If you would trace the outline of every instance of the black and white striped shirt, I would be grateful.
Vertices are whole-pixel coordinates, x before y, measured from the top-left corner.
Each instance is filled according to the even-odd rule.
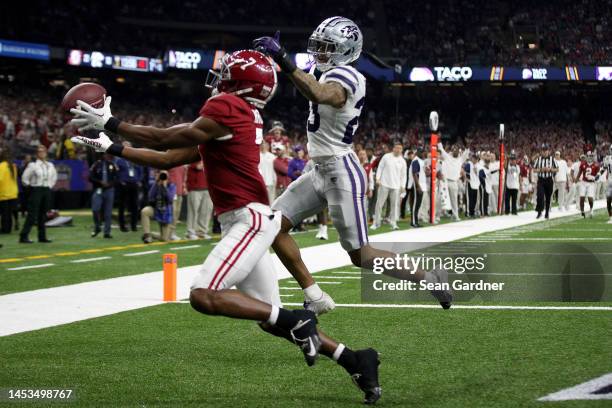
[[[536,159],[533,166],[534,169],[553,168],[559,168],[553,156],[552,155],[548,157],[543,157],[541,156]],[[547,171],[545,172],[538,172],[538,178],[543,179],[552,178],[556,173]]]

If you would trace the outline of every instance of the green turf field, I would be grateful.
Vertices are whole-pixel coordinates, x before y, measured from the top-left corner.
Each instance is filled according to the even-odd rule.
[[[0,387],[63,387],[76,389],[76,399],[65,406],[115,407],[190,406],[217,407],[358,407],[362,396],[343,369],[322,357],[314,368],[307,368],[296,346],[261,332],[253,323],[200,315],[184,303],[162,305],[0,338]],[[353,348],[372,346],[381,352],[380,377],[384,395],[377,405],[391,407],[609,407],[611,400],[555,402],[536,402],[537,398],[612,372],[612,310],[528,310],[434,309],[341,307],[319,319],[322,329]],[[43,253],[38,244],[30,247],[39,252],[11,254],[11,244],[2,249],[4,256],[21,257],[73,250],[105,249],[101,252],[22,260],[0,264],[0,288],[5,293],[159,270],[159,253],[129,258],[124,253],[199,244],[203,246],[179,251],[182,266],[199,263],[212,244],[201,241],[107,250],[107,246],[131,244],[139,237],[114,231],[115,241],[84,239],[75,247],[67,243],[76,236],[86,234],[88,227],[77,227],[50,231],[56,241]],[[519,271],[536,270],[545,257],[527,256],[524,252],[559,251],[559,245],[579,245],[595,254],[607,275],[612,272],[612,225],[605,224],[607,218],[601,210],[592,220],[571,217],[476,236],[459,242],[483,245],[502,254],[495,266]],[[347,267],[317,273],[316,278],[338,303],[358,305],[361,301],[359,268]],[[284,302],[298,304],[303,300],[295,282],[289,279],[280,282]],[[612,306],[612,302],[571,303],[516,300],[511,304],[535,305],[603,305]],[[68,261],[85,257],[112,256],[107,260],[75,267]],[[51,268],[11,271],[5,268],[47,262],[57,264]],[[316,245],[313,232],[295,235],[301,246]],[[466,299],[465,304],[504,304],[508,302],[479,298]],[[28,404],[4,403],[8,407]]]

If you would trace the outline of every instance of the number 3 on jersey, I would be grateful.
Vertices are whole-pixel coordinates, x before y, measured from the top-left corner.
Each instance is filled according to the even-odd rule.
[[[353,139],[354,134],[357,128],[358,122],[365,100],[365,95],[355,105],[355,109],[358,109],[358,114],[348,122],[342,141],[347,144],[351,144]]]
[[[359,113],[348,122],[342,141],[347,144],[351,144],[354,134],[356,130],[361,112],[363,106],[365,101],[365,97],[362,97],[355,105],[355,109],[359,109]],[[310,132],[315,132],[319,129],[320,125],[320,116],[318,112],[318,104],[312,103],[311,106],[311,110],[312,122],[309,120],[307,124],[307,130]]]

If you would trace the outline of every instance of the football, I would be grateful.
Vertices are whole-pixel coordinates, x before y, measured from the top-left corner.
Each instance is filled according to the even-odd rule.
[[[89,82],[76,85],[67,92],[62,101],[61,106],[62,110],[67,111],[77,106],[77,100],[81,100],[89,104],[94,107],[99,108],[103,106],[105,96],[106,92],[105,88],[98,84]]]

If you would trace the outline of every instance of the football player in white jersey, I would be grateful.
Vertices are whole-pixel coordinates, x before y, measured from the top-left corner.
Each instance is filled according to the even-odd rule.
[[[311,35],[308,44],[308,51],[314,60],[317,71],[322,73],[318,81],[313,74],[298,70],[280,43],[278,31],[274,37],[260,37],[253,42],[255,48],[271,56],[296,87],[310,102],[310,112],[307,125],[308,150],[316,168],[296,180],[289,187],[273,204],[273,208],[282,212],[284,222],[273,246],[278,256],[305,291],[305,306],[319,314],[335,308],[333,300],[318,287],[302,261],[298,247],[288,231],[301,220],[317,213],[327,206],[333,223],[339,234],[342,247],[347,251],[354,265],[371,269],[375,258],[395,257],[393,253],[376,249],[368,244],[367,224],[364,197],[367,192],[367,177],[353,149],[352,139],[357,129],[359,117],[365,101],[366,78],[352,65],[361,55],[363,38],[360,30],[354,22],[344,17],[336,16],[324,20]],[[388,273],[398,278],[435,283],[446,282],[447,276],[444,271],[408,273],[403,270],[393,270]],[[452,296],[449,291],[431,291],[445,309],[450,307]]]

